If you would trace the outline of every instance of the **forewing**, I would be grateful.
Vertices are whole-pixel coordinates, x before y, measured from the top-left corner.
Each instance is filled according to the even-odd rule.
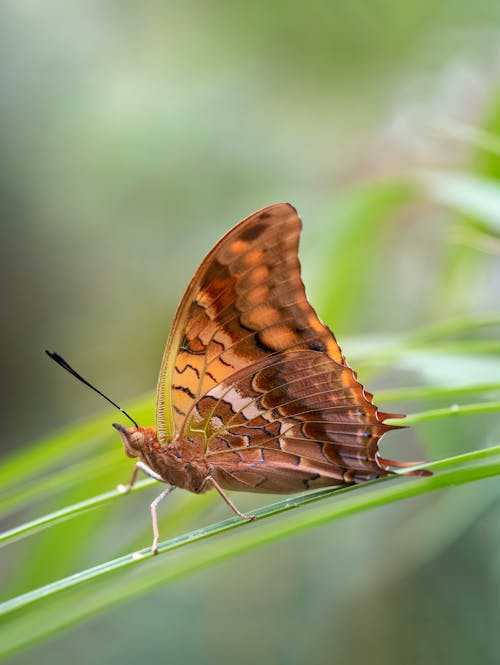
[[[211,390],[245,367],[287,349],[297,348],[317,350],[338,363],[343,364],[342,354],[331,332],[318,318],[307,300],[300,274],[298,247],[301,223],[296,211],[290,204],[280,203],[265,208],[242,221],[224,236],[205,258],[190,284],[176,314],[163,359],[157,388],[156,415],[158,434],[161,444],[171,440],[183,430],[186,418],[195,403]]]
[[[366,481],[387,474],[387,465],[397,467],[406,465],[378,458],[378,442],[381,436],[394,427],[383,423],[383,419],[395,415],[380,413],[349,367],[334,360],[325,353],[306,349],[285,351],[258,361],[251,366],[241,370],[211,389],[196,405],[190,417],[186,436],[204,431],[207,460],[214,476],[224,488],[278,492],[293,492],[308,488]]]

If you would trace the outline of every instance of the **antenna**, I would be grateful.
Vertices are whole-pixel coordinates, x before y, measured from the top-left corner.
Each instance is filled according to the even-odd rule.
[[[122,408],[94,386],[85,379],[77,372],[57,353],[46,350],[46,354],[51,358],[59,365],[84,384],[100,395],[120,411],[137,427],[140,427],[133,418]]]

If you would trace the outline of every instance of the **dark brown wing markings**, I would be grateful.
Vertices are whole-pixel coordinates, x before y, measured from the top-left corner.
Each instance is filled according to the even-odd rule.
[[[173,406],[174,411],[179,415],[183,417],[185,417],[187,414],[183,411],[175,404]]]
[[[215,321],[220,318],[228,311],[235,309],[241,314],[251,309],[251,306],[246,309],[242,309],[242,305],[251,293],[259,289],[262,300],[255,299],[254,306],[259,305],[264,301],[265,296],[273,289],[283,288],[287,283],[296,283],[296,277],[293,273],[282,280],[277,282],[272,282],[268,279],[264,279],[257,282],[249,281],[249,286],[240,291],[234,288],[240,282],[233,283],[229,277],[227,280],[228,284],[217,295],[212,301],[208,303],[198,300],[194,303],[203,310],[192,318],[187,329],[190,330],[200,323],[199,319],[204,315],[211,321]],[[231,299],[224,303],[222,308],[216,309],[215,316],[210,316],[210,312],[221,298],[228,295],[227,292],[233,290],[230,295]],[[286,259],[273,263],[273,270],[276,270],[287,263]],[[245,275],[248,275],[255,270],[255,265],[237,278],[238,280],[245,279]],[[199,296],[209,292],[208,287],[202,287]],[[280,303],[280,307],[294,304],[292,303]]]
[[[171,389],[181,391],[188,395],[190,398],[195,399],[195,394],[186,386],[181,386],[174,384],[173,384]]]
[[[253,330],[247,335],[241,336],[232,344],[224,348],[220,354],[213,356],[207,364],[209,366],[216,361],[220,361],[226,364],[222,357],[226,352],[234,351],[240,344],[249,342],[253,338],[258,337],[259,346],[266,355],[261,357],[269,357],[273,355],[277,355],[286,350],[305,348],[310,348],[309,344],[315,345],[319,343],[322,350],[324,346],[320,339],[313,339],[309,342],[299,339],[293,344],[289,344],[283,347],[276,348],[268,345],[262,342],[261,334],[276,328],[277,324],[273,323],[268,326],[264,326],[259,330]],[[293,319],[287,319],[285,318],[280,321],[280,327],[293,331],[291,327],[286,324]],[[310,350],[318,350],[316,347]],[[224,329],[220,328],[217,333]]]
[[[183,374],[188,370],[189,370],[193,371],[196,375],[199,380],[200,376],[199,371],[196,367],[188,363],[186,363],[182,370],[177,367],[177,365],[175,366],[175,370],[178,374],[182,375]],[[186,350],[187,352],[187,349],[183,349]]]

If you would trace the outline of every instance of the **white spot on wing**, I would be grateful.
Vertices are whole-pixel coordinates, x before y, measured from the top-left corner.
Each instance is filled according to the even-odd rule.
[[[228,389],[227,384],[222,383],[216,386],[209,391],[208,395],[216,399],[228,403],[234,413],[241,413],[245,418],[249,420],[263,414],[262,410],[257,405],[254,399],[245,394],[234,387]]]

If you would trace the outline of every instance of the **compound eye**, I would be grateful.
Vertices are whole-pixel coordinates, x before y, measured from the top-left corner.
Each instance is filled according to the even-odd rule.
[[[133,449],[138,450],[142,448],[144,440],[144,434],[141,432],[135,432],[130,435],[129,440],[130,445]]]

